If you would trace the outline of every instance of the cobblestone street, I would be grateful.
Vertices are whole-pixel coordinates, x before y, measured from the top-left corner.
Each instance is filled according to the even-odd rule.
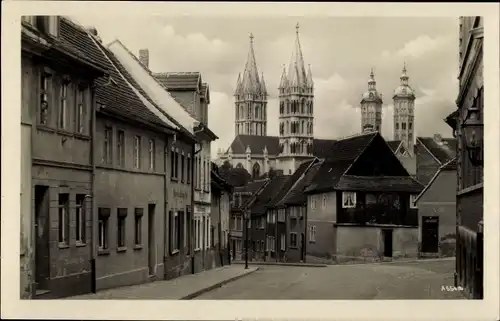
[[[325,267],[261,266],[257,272],[197,297],[196,299],[348,299],[458,299],[463,298],[459,292],[442,291],[442,286],[453,286],[454,260],[444,259],[444,260],[392,263],[329,266]]]

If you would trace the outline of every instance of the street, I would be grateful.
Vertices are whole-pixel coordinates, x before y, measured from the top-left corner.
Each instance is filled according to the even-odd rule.
[[[321,267],[309,267],[275,266],[270,265],[262,266],[254,273],[199,296],[195,299],[344,299],[348,300],[355,299],[457,299],[464,298],[456,291],[443,291],[441,286],[453,286],[454,260],[437,260],[435,261],[404,262],[398,263],[376,264],[344,265]]]

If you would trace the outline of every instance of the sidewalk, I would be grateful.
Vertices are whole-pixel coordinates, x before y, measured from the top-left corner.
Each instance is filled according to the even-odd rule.
[[[308,267],[327,267],[327,265],[326,264],[322,264],[302,263],[283,262],[269,261],[249,261],[248,263],[249,267],[251,265],[268,265],[285,266],[289,266]],[[232,261],[233,264],[240,264],[244,265],[246,261],[242,261],[238,260],[236,261]]]
[[[180,277],[172,280],[151,282],[143,284],[118,288],[100,291],[95,294],[88,294],[66,298],[71,300],[114,299],[131,299],[152,300],[156,299],[177,300],[188,300],[242,277],[250,274],[258,270],[258,267],[249,267],[246,271],[242,265],[231,265]]]

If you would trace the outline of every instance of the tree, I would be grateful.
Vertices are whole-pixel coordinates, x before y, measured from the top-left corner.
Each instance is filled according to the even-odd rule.
[[[225,170],[228,170],[232,168],[231,163],[230,165],[229,161],[225,160],[221,167],[221,168]]]

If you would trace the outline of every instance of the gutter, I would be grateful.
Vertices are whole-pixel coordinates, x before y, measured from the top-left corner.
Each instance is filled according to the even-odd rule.
[[[97,245],[96,241],[98,238],[97,233],[98,235],[97,226],[98,225],[97,218],[97,205],[95,200],[96,190],[95,182],[96,172],[96,164],[95,153],[94,151],[96,147],[96,125],[97,109],[96,92],[97,86],[93,86],[91,93],[92,110],[91,119],[91,166],[92,170],[91,179],[91,191],[92,195],[91,200],[91,211],[92,215],[91,222],[92,239],[91,254],[91,289],[93,293],[97,293],[96,268]]]

